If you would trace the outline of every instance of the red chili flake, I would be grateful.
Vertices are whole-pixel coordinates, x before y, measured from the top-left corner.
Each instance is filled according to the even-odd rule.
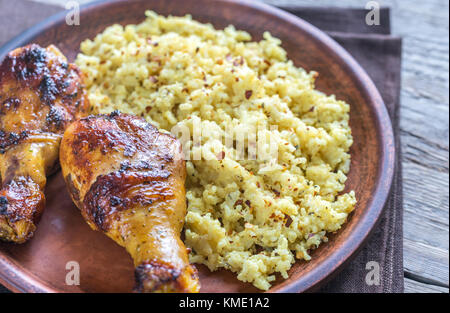
[[[218,161],[219,160],[223,160],[225,157],[225,151],[221,151],[217,156]]]
[[[309,111],[310,112],[314,112],[315,110],[315,106],[312,106]]]
[[[278,198],[280,196],[280,192],[274,189],[272,189],[273,193],[275,193]]]
[[[286,227],[288,227],[292,224],[293,220],[292,219],[289,215],[285,214],[285,216],[287,220],[285,224]]]
[[[253,91],[252,90],[248,90],[245,92],[245,96],[247,100],[251,98],[253,94]]]
[[[256,183],[256,184],[259,189],[261,187],[259,182]]]
[[[251,206],[251,202],[248,200],[246,200],[245,203],[249,208]]]
[[[243,204],[243,200],[240,199],[235,202],[235,206],[242,205]]]

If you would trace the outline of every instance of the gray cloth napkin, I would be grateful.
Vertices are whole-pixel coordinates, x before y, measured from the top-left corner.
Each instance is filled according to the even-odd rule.
[[[396,170],[391,194],[385,211],[379,224],[371,238],[354,260],[319,291],[336,293],[371,292],[403,292],[403,229],[402,176],[400,160],[399,123],[399,95],[400,91],[401,39],[390,35],[390,13],[388,7],[380,10],[380,26],[368,26],[365,22],[366,10],[360,9],[325,8],[291,7],[282,8],[302,18],[325,31],[351,53],[355,58],[366,70],[377,86],[389,111],[396,136],[397,152]],[[0,46],[23,31],[47,17],[61,10],[59,7],[21,0],[12,1],[8,0],[0,0]],[[366,264],[372,261],[377,262],[380,267],[380,285],[366,285]],[[0,293],[9,291],[0,285]]]

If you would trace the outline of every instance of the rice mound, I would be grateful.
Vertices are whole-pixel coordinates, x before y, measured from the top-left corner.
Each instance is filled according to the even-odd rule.
[[[298,68],[288,58],[279,41],[266,32],[262,41],[253,43],[249,34],[230,26],[220,31],[210,25],[197,22],[190,17],[164,17],[147,10],[145,21],[138,25],[110,26],[93,40],[83,41],[76,63],[86,75],[86,82],[93,113],[107,113],[117,110],[142,116],[159,128],[169,131],[175,126],[184,126],[190,130],[191,136],[184,142],[189,149],[191,159],[186,162],[188,177],[186,182],[188,206],[185,227],[185,244],[192,249],[190,256],[191,262],[204,264],[212,271],[223,268],[236,272],[239,280],[252,283],[258,288],[268,290],[278,271],[284,279],[288,277],[288,271],[296,259],[310,260],[310,250],[327,241],[326,232],[336,232],[346,220],[356,203],[354,192],[342,193],[350,163],[349,149],[353,142],[349,125],[349,104],[315,90],[314,83],[317,73]],[[234,139],[233,145],[226,145],[219,139],[229,136],[244,134],[255,128],[261,129],[259,135],[275,142],[278,151],[277,158],[252,158],[249,148],[253,141],[245,138]],[[201,126],[201,140],[195,144],[191,137],[197,124]],[[236,145],[246,144],[245,158],[237,158]],[[193,159],[195,152],[204,156],[199,160]]]

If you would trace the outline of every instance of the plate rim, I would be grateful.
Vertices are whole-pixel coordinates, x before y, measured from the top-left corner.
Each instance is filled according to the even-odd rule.
[[[381,160],[378,175],[371,201],[365,208],[367,212],[355,227],[352,233],[340,248],[335,251],[329,258],[321,263],[300,279],[294,280],[281,287],[271,289],[267,292],[275,292],[286,293],[310,291],[314,290],[337,274],[362,248],[377,226],[391,190],[394,174],[396,155],[395,140],[391,121],[383,100],[377,88],[367,73],[362,67],[343,47],[321,30],[302,19],[286,11],[265,3],[248,0],[212,0],[217,2],[232,3],[248,7],[260,13],[268,14],[292,24],[297,28],[302,30],[310,39],[325,47],[341,61],[341,65],[354,79],[362,90],[364,95],[368,96],[372,103],[369,105],[373,113],[380,136],[380,152]],[[5,254],[0,253],[0,283],[14,292],[62,292],[48,282],[44,282],[30,273]],[[49,29],[65,20],[66,10],[62,10],[24,31],[0,47],[0,60],[11,50],[30,42],[42,32]],[[80,14],[101,5],[109,5],[115,3],[125,2],[128,0],[98,0],[80,6]],[[340,260],[336,263],[330,264],[332,260]]]

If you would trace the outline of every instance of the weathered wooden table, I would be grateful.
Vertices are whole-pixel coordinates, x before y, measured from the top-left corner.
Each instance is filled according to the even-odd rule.
[[[401,101],[401,136],[403,153],[402,160],[404,175],[404,255],[405,292],[449,292],[449,3],[445,0],[390,0],[377,0],[381,6],[390,6],[392,11],[393,34],[404,37]],[[275,5],[365,7],[367,0],[270,0],[258,0]],[[64,5],[66,0],[32,0],[41,2]],[[92,0],[78,0],[79,3],[86,3]]]

